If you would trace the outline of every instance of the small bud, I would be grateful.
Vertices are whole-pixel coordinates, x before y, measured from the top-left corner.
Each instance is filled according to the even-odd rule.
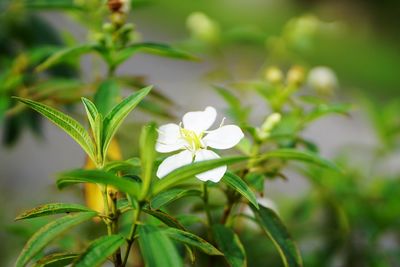
[[[219,40],[220,30],[218,24],[214,21],[209,18],[206,14],[199,12],[195,12],[190,14],[186,22],[187,27],[193,36],[194,37],[202,41],[209,43],[215,43]]]
[[[328,95],[332,94],[333,90],[338,86],[338,80],[336,75],[333,70],[327,67],[319,66],[320,67],[316,67],[311,70],[308,76],[308,84],[319,93],[323,94]]]
[[[258,137],[262,140],[268,138],[271,132],[281,120],[282,117],[280,113],[273,113],[267,117],[262,125],[260,129],[257,130]]]
[[[131,3],[131,0],[108,0],[108,6],[109,10],[113,13],[122,13],[126,14],[129,12]]]
[[[277,67],[270,67],[266,69],[265,74],[265,79],[272,84],[277,84],[282,83],[283,79],[283,74],[281,70]]]
[[[288,71],[287,76],[287,83],[288,85],[299,86],[304,82],[305,78],[305,73],[304,69],[300,66],[294,66]]]
[[[112,33],[115,29],[115,26],[113,24],[109,23],[104,23],[102,26],[103,31],[108,33]]]

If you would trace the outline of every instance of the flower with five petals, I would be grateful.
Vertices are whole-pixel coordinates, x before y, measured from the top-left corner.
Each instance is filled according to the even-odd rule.
[[[245,136],[242,131],[237,125],[222,125],[218,128],[214,130],[209,130],[216,120],[217,113],[214,107],[208,107],[203,111],[199,111],[189,112],[184,115],[182,121],[179,125],[171,123],[163,125],[158,129],[159,134],[156,146],[156,150],[161,153],[167,153],[176,151],[180,152],[166,158],[159,166],[157,172],[157,177],[162,178],[177,168],[196,162],[220,158],[218,154],[207,148],[220,149],[228,149],[233,147],[238,144],[240,140]],[[227,170],[227,165],[218,167],[196,175],[197,178],[203,181],[219,182]]]

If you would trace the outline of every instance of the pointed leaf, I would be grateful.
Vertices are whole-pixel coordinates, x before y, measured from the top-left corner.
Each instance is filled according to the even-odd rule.
[[[260,205],[259,211],[252,207],[253,211],[256,216],[258,223],[273,242],[280,254],[285,266],[288,267],[299,267],[303,266],[301,256],[299,251],[295,243],[289,234],[288,231],[276,213],[272,210],[268,208],[264,207]]]
[[[109,79],[102,82],[96,92],[94,96],[94,101],[95,105],[100,113],[105,117],[110,111],[118,102],[120,97],[120,89],[117,83],[114,79]]]
[[[139,244],[142,256],[145,262],[145,267],[164,267],[169,266],[178,267],[183,266],[182,260],[177,251],[174,245],[170,239],[166,235],[163,231],[154,226],[148,225],[141,225],[139,228]]]
[[[255,194],[254,193],[242,179],[238,176],[230,172],[227,172],[222,179],[222,181],[232,188],[238,192],[244,197],[252,204],[258,209],[258,205]]]
[[[15,97],[16,99],[32,108],[47,118],[52,122],[63,130],[69,135],[77,142],[93,161],[95,161],[95,150],[93,142],[89,135],[83,126],[78,122],[69,116],[48,106],[31,100],[18,97]]]
[[[183,225],[179,223],[179,221],[170,215],[166,213],[159,210],[142,209],[144,210],[142,211],[150,215],[151,215],[159,220],[168,226],[179,229],[184,230],[186,230],[184,226]]]
[[[178,199],[189,196],[199,196],[199,198],[202,194],[203,193],[199,190],[191,189],[184,189],[176,188],[178,189],[173,189],[162,192],[157,195],[151,200],[150,205],[153,209],[158,209]]]
[[[80,267],[86,267],[99,266],[108,259],[106,258],[110,256],[125,242],[124,236],[119,235],[112,235],[108,236],[104,236],[99,238],[92,242],[83,254],[74,262],[73,266]]]
[[[174,228],[169,228],[163,231],[171,238],[175,240],[195,247],[199,249],[205,253],[209,255],[223,255],[221,252],[212,245],[205,240],[198,236],[192,233]]]
[[[16,267],[21,267],[26,265],[29,261],[31,259],[53,240],[61,234],[70,228],[90,219],[98,214],[94,212],[84,212],[65,216],[61,218],[55,220],[49,223],[41,228],[29,239],[18,258],[16,262]]]
[[[217,167],[225,165],[229,165],[243,161],[249,158],[248,157],[242,156],[238,156],[232,157],[221,158],[213,160],[207,160],[186,165],[175,170],[170,173],[164,177],[160,180],[155,182],[153,189],[153,194],[156,195],[170,187],[174,186],[187,179],[195,176],[195,175]]]
[[[68,253],[55,253],[46,256],[39,260],[34,266],[35,267],[62,267],[67,266],[70,264],[77,258],[78,254]]]
[[[95,132],[95,127],[96,129],[95,122],[96,118],[99,112],[93,102],[92,103],[89,99],[82,97],[81,99],[84,105],[87,115],[92,131],[93,135]]]
[[[44,216],[64,213],[81,212],[95,212],[85,206],[77,204],[63,203],[51,203],[49,204],[45,204],[30,210],[24,212],[19,215],[15,218],[15,220],[19,220],[32,218]]]
[[[99,170],[75,170],[73,171],[65,172],[58,175],[57,186],[61,189],[67,186],[78,183],[95,183],[99,184],[110,185],[116,188],[121,192],[125,192],[133,196],[137,196],[140,191],[140,185],[132,180],[127,178],[117,176],[111,173]]]
[[[126,98],[112,109],[109,114],[105,117],[104,122],[104,133],[102,145],[103,149],[103,155],[107,154],[108,147],[113,137],[121,124],[126,117],[139,103],[150,91],[152,87],[151,86],[140,90]]]
[[[223,225],[219,224],[212,225],[213,236],[217,244],[219,249],[223,252],[226,259],[231,267],[243,267],[247,266],[246,254],[243,246],[239,238],[235,232],[231,229]]]

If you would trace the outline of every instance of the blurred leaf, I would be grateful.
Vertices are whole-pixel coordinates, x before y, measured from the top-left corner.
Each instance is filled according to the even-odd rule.
[[[209,255],[223,255],[221,252],[212,245],[205,240],[196,235],[186,231],[181,230],[174,228],[169,228],[163,231],[171,238],[177,241],[185,243],[191,246],[193,246],[199,249],[205,253]]]
[[[152,54],[168,57],[180,59],[193,60],[198,60],[198,58],[192,55],[187,52],[174,48],[168,45],[155,43],[136,43],[125,48],[118,53],[114,60],[114,65],[118,65],[125,61],[138,52],[142,52]]]
[[[219,248],[223,253],[226,259],[231,267],[243,267],[247,266],[246,254],[243,246],[239,238],[233,230],[223,225],[219,224],[212,225],[213,236]]]
[[[95,153],[95,148],[92,140],[87,132],[83,126],[78,122],[72,118],[65,114],[50,107],[40,103],[31,100],[18,97],[14,97],[19,101],[27,105],[41,114],[46,117],[72,137],[83,149],[94,162],[96,162]]]
[[[15,218],[15,220],[19,220],[32,218],[50,215],[58,214],[62,213],[81,212],[95,212],[85,206],[79,204],[59,203],[51,203],[49,204],[45,204],[30,210],[24,212],[19,215]]]
[[[226,172],[222,179],[223,182],[233,189],[238,192],[252,204],[258,209],[258,205],[255,194],[254,193],[242,179],[238,176],[230,172]]]
[[[103,155],[105,155],[109,145],[112,139],[119,127],[127,116],[139,103],[150,91],[152,87],[150,86],[145,88],[144,88],[126,98],[113,108],[104,119],[104,130],[102,146],[103,148]]]
[[[95,105],[89,99],[82,97],[81,100],[84,105],[88,120],[90,124],[92,131],[93,135],[95,135],[96,131],[96,116],[97,118],[99,113]]]
[[[295,243],[289,234],[288,231],[280,219],[273,210],[267,208],[260,205],[260,209],[258,211],[252,207],[252,209],[261,227],[273,242],[276,247],[281,255],[281,257],[286,267],[296,267],[303,266],[301,256],[299,251]]]
[[[180,224],[179,221],[175,219],[175,218],[168,214],[159,210],[157,210],[143,209],[144,212],[151,215],[156,218],[168,226],[179,229],[184,230],[186,230],[183,225]]]
[[[318,155],[310,152],[305,151],[301,151],[294,149],[278,149],[276,150],[267,152],[262,155],[259,159],[262,160],[270,158],[277,158],[291,160],[296,160],[313,164],[317,165],[321,167],[333,170],[337,172],[341,172],[337,165],[332,162],[328,160],[324,159]]]
[[[105,117],[118,102],[120,95],[120,89],[116,81],[112,79],[107,79],[101,83],[94,96],[94,103],[100,113]]]
[[[228,114],[230,114],[234,120],[241,124],[243,124],[247,121],[250,110],[249,108],[244,108],[242,102],[232,93],[228,90],[222,87],[218,86],[214,86],[215,89],[220,96],[222,96],[226,103],[229,105]]]
[[[120,235],[111,235],[109,236],[103,236],[93,241],[83,254],[79,256],[79,258],[74,262],[74,266],[79,267],[87,267],[98,266],[107,260],[107,258],[113,254],[125,241],[124,237]]]
[[[183,266],[181,259],[174,245],[170,239],[161,230],[154,226],[148,225],[140,225],[139,228],[139,245],[146,267],[160,267],[171,266],[178,267]]]
[[[177,189],[171,189],[160,193],[151,199],[150,206],[154,209],[158,209],[178,199],[190,196],[201,196],[202,194],[203,193],[199,190],[191,189],[181,189],[175,188]]]
[[[305,123],[308,123],[313,121],[321,117],[334,113],[344,115],[348,115],[349,110],[350,112],[351,107],[350,105],[340,104],[330,105],[322,104],[324,105],[319,105],[313,109],[306,115],[304,119]]]
[[[105,167],[104,168],[105,171],[120,172],[128,173],[133,171],[136,170],[140,170],[141,163],[139,158],[132,158],[127,160],[121,161],[113,161],[106,163]]]
[[[77,5],[77,1],[71,0],[23,0],[23,6],[27,8],[40,9],[40,10],[47,9],[60,9],[65,10],[69,9],[76,10],[80,10],[84,7]]]
[[[62,267],[66,266],[70,264],[77,258],[78,254],[68,253],[55,253],[46,256],[39,260],[34,266],[35,267]]]
[[[253,187],[256,191],[260,192],[262,192],[264,191],[264,187],[265,175],[261,173],[251,172],[245,176],[245,179],[251,187]]]
[[[122,192],[125,192],[133,196],[138,196],[140,189],[140,184],[131,180],[127,178],[121,177],[115,175],[104,171],[98,170],[75,170],[73,171],[65,172],[58,175],[57,185],[59,189],[63,188],[70,185],[80,183],[95,183],[99,184],[110,185],[116,188]]]
[[[212,160],[207,160],[186,165],[175,170],[170,173],[164,177],[160,180],[156,181],[153,188],[153,194],[155,195],[165,190],[170,187],[178,184],[181,182],[198,174],[217,167],[225,165],[229,165],[243,161],[248,159],[248,157],[240,156],[234,157],[229,157]]]
[[[70,59],[90,52],[96,51],[97,47],[98,49],[98,44],[93,43],[89,43],[87,44],[82,44],[77,46],[64,48],[64,47],[60,48],[57,52],[53,54],[38,66],[36,68],[37,71],[43,71],[54,65],[62,62],[72,60]]]
[[[153,174],[154,162],[156,155],[155,147],[158,135],[157,129],[155,123],[151,123],[143,127],[141,132],[139,144],[140,148],[140,152],[142,175],[141,174],[143,183],[142,186],[142,190],[139,199],[142,200],[146,198],[152,182]]]
[[[54,220],[38,230],[28,241],[21,252],[16,262],[16,267],[22,267],[26,265],[29,261],[33,257],[38,253],[47,245],[54,239],[67,230],[72,227],[82,223],[92,218],[98,214],[95,212],[84,212],[65,216],[61,218]]]

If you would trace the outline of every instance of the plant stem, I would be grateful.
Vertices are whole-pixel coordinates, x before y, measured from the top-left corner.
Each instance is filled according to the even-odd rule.
[[[204,182],[202,185],[203,193],[203,197],[204,207],[206,212],[207,220],[209,227],[212,226],[212,222],[213,223],[211,214],[208,203],[208,191],[207,182]]]
[[[128,240],[126,241],[128,242],[127,249],[125,253],[124,259],[122,265],[123,267],[126,266],[127,262],[129,257],[130,251],[134,242],[134,238],[137,228],[137,223],[140,216],[141,210],[141,204],[139,204],[139,207],[134,212],[132,228],[131,229]]]

